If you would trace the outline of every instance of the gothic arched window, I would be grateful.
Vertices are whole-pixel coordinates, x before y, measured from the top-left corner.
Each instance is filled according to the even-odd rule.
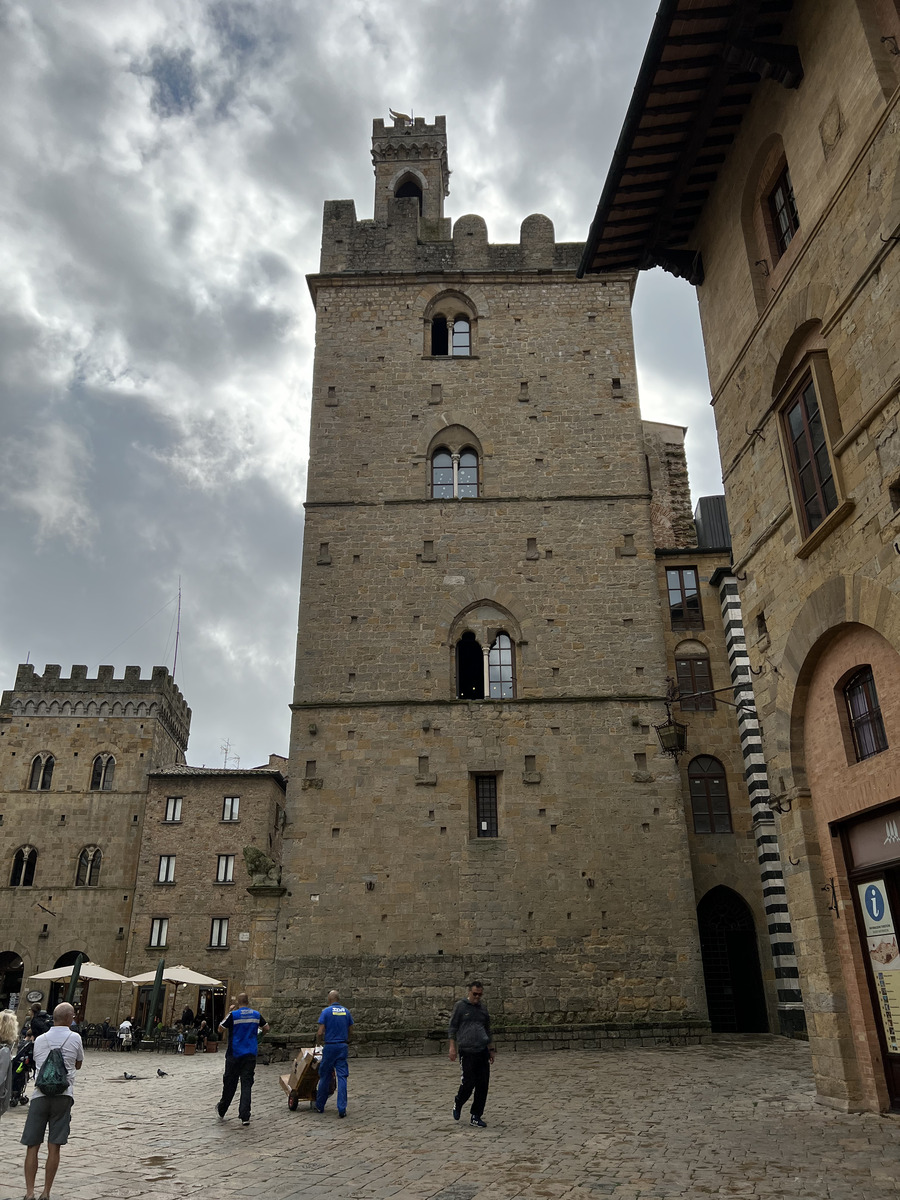
[[[484,699],[484,657],[482,649],[473,632],[467,630],[457,643],[456,652],[457,676],[457,697],[461,699]]]
[[[701,755],[693,759],[688,768],[688,773],[693,819],[694,832],[702,834],[732,832],[731,814],[724,768],[720,761],[709,755]]]
[[[426,331],[425,355],[432,357],[471,357],[475,352],[476,315],[474,307],[468,298],[458,293],[446,293],[432,301],[425,313]]]
[[[479,485],[478,454],[470,446],[453,455],[446,447],[440,447],[432,453],[431,466],[431,496],[436,499],[477,498],[479,494]]]
[[[506,633],[499,633],[491,646],[489,654],[489,691],[491,699],[514,698],[514,662],[512,641]]]
[[[423,207],[423,194],[421,186],[414,179],[407,177],[396,189],[394,193],[395,198],[404,198],[408,197],[417,198],[419,213],[421,215]]]
[[[116,763],[112,755],[99,754],[93,759],[90,790],[97,790],[110,791],[113,787]]]
[[[33,759],[29,781],[29,790],[50,790],[55,760],[52,754],[40,754]]]
[[[85,847],[79,855],[76,876],[76,886],[97,886],[99,882],[102,857],[101,850],[97,847]]]
[[[37,852],[35,848],[30,846],[25,846],[18,849],[14,854],[10,882],[10,887],[24,886],[29,887],[33,885],[36,866]]]

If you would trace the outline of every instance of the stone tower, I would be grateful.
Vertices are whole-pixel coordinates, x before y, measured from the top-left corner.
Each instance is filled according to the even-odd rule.
[[[480,975],[500,1023],[536,1026],[569,1021],[645,1027],[702,1026],[706,1014],[679,774],[653,747],[652,721],[663,719],[666,667],[645,448],[637,396],[630,313],[633,272],[577,281],[581,245],[555,242],[551,220],[536,214],[523,221],[519,244],[492,245],[480,216],[442,217],[448,175],[445,118],[433,122],[374,122],[375,218],[358,220],[352,200],[326,203],[320,273],[308,279],[317,316],[308,489],[282,882],[288,889],[279,935],[273,1009],[284,1028],[292,1028],[330,985],[347,991],[359,1023],[427,1030],[439,1027],[468,976]]]

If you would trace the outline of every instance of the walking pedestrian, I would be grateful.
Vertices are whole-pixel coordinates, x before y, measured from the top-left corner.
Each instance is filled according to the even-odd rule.
[[[48,1013],[42,1009],[40,1003],[33,1003],[31,1006],[31,1016],[29,1020],[29,1025],[32,1036],[35,1039],[42,1034],[47,1032],[51,1028],[53,1023],[52,1019]]]
[[[315,1104],[318,1112],[323,1113],[328,1097],[332,1069],[337,1075],[337,1107],[339,1117],[345,1118],[347,1107],[348,1047],[354,1022],[349,1010],[341,1005],[338,991],[332,990],[327,996],[328,1004],[319,1015],[316,1042],[321,1039],[323,1043],[323,1053],[319,1068],[319,1079]]]
[[[244,992],[237,996],[238,1006],[231,1011],[219,1025],[219,1030],[227,1033],[229,1037],[224,1070],[222,1096],[216,1107],[216,1114],[223,1121],[240,1082],[239,1116],[242,1126],[249,1126],[251,1114],[251,1096],[258,1051],[258,1037],[269,1031],[269,1026],[259,1011],[250,1007],[248,994]]]
[[[70,1028],[74,1015],[74,1007],[68,1003],[61,1003],[54,1008],[52,1029],[37,1038],[34,1044],[35,1065],[38,1075],[51,1050],[58,1049],[62,1056],[67,1075],[67,1087],[63,1093],[55,1095],[44,1095],[36,1085],[31,1099],[20,1143],[27,1146],[24,1167],[26,1189],[25,1200],[35,1200],[34,1186],[37,1173],[39,1148],[47,1132],[48,1146],[42,1197],[49,1198],[60,1160],[60,1147],[67,1143],[70,1130],[71,1111],[74,1101],[74,1087],[75,1073],[83,1065],[84,1053],[81,1036]]]
[[[14,1084],[13,1065],[18,1039],[18,1023],[14,1012],[6,1010],[0,1013],[0,1117],[6,1113],[12,1100]]]
[[[461,1070],[461,1084],[454,1100],[453,1119],[458,1121],[464,1104],[474,1092],[470,1113],[470,1125],[480,1128],[486,1127],[483,1115],[490,1082],[490,1068],[494,1061],[495,1055],[488,1010],[482,1000],[484,987],[480,980],[474,980],[469,985],[466,998],[457,1002],[451,1015],[448,1032],[449,1039],[449,1061],[455,1062],[459,1059]]]

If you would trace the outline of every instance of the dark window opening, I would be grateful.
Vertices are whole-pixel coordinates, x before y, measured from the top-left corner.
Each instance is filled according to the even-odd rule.
[[[10,887],[24,886],[29,887],[33,885],[35,873],[37,854],[36,849],[28,846],[17,850],[14,856],[10,880]]]
[[[712,694],[712,684],[709,661],[707,658],[690,657],[676,659],[676,674],[681,709],[685,711],[710,711],[716,709],[715,698]]]
[[[99,882],[102,857],[100,848],[84,848],[79,857],[76,878],[76,886],[98,886]]]
[[[807,377],[796,400],[785,410],[785,419],[790,446],[792,471],[805,535],[812,533],[837,506],[837,495],[827,445],[825,431],[812,377]]]
[[[683,568],[668,568],[666,572],[671,621],[672,630],[695,628],[703,628],[703,620],[696,569],[691,567]]]
[[[29,790],[50,790],[55,760],[52,755],[37,755],[33,761],[29,784]]]
[[[445,316],[435,316],[431,322],[431,356],[447,356],[449,352],[448,324]]]
[[[497,780],[495,776],[479,775],[475,777],[476,803],[476,837],[498,837]]]
[[[400,185],[395,192],[395,198],[415,197],[418,201],[419,214],[421,215],[423,210],[423,195],[421,187],[415,182],[411,180],[407,180]]]
[[[484,699],[484,657],[482,649],[472,631],[467,631],[458,642],[456,650],[457,670],[457,697],[461,699]]]
[[[788,168],[785,166],[768,197],[769,207],[778,259],[782,256],[799,228],[799,221],[797,209]]]
[[[93,760],[90,790],[101,790],[108,791],[112,790],[115,771],[115,759],[110,755],[97,755]]]
[[[694,832],[699,834],[732,833],[732,822],[724,768],[718,759],[703,755],[694,759],[689,766],[688,773],[693,819]]]
[[[857,761],[862,761],[888,749],[888,744],[871,666],[866,666],[855,673],[843,689],[846,703]]]

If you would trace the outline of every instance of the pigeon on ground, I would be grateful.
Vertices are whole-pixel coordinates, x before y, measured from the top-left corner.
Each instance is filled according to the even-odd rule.
[[[133,1080],[137,1079],[137,1076],[133,1074],[129,1074],[126,1070],[124,1073],[124,1078],[127,1080]]]
[[[168,1073],[159,1068],[158,1067],[157,1072],[158,1077],[162,1078],[164,1077],[168,1077]]]

